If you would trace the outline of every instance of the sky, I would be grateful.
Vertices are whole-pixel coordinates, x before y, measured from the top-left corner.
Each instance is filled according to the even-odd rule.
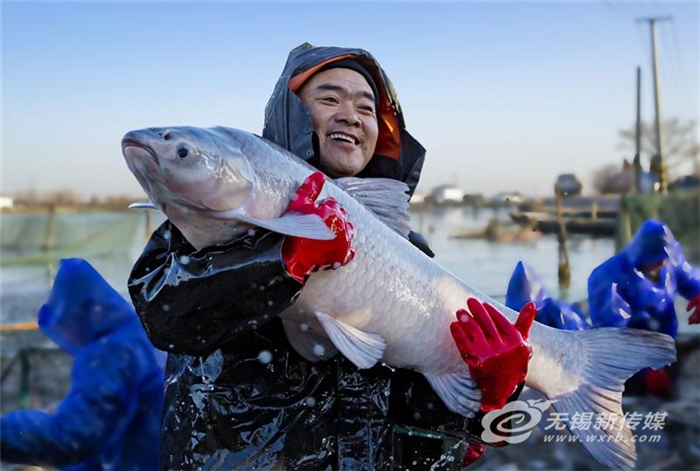
[[[672,21],[657,24],[662,116],[698,121],[699,15],[698,2],[632,2],[308,3],[29,2],[1,2],[2,195],[30,188],[45,191],[71,187],[83,195],[143,194],[121,157],[120,140],[131,129],[171,125],[228,126],[261,133],[265,105],[291,49],[302,43],[366,48],[378,59],[397,89],[409,130],[428,150],[419,190],[425,193],[438,184],[453,183],[469,193],[491,194],[512,190],[534,196],[551,195],[557,174],[575,172],[584,183],[584,192],[591,192],[590,176],[599,167],[631,157],[633,151],[619,149],[618,130],[632,126],[635,118],[635,67],[642,66],[642,117],[649,122],[654,119],[649,25],[634,21],[639,17],[671,15]]]

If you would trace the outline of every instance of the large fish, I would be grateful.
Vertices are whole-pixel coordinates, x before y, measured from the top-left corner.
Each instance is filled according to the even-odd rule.
[[[407,185],[392,179],[329,178],[319,198],[334,197],[347,211],[356,231],[353,241],[356,257],[342,269],[312,273],[295,304],[281,315],[289,341],[302,357],[315,362],[341,353],[360,368],[368,368],[379,362],[421,372],[452,411],[472,418],[481,405],[481,396],[450,334],[449,326],[470,296],[493,304],[513,323],[518,314],[466,284],[419,251],[408,240]],[[320,239],[334,237],[318,216],[284,212],[298,187],[315,169],[287,151],[255,135],[243,131],[220,127],[215,128],[171,127],[132,131],[123,138],[122,147],[128,166],[153,202],[196,248],[222,243],[257,226],[289,235]],[[647,331],[607,328],[576,332],[556,330],[535,322],[529,337],[533,352],[525,384],[543,393],[559,413],[613,413],[622,421],[621,399],[625,380],[644,367],[658,368],[676,360],[673,338]],[[616,432],[591,426],[586,430],[574,429],[584,447],[601,463],[610,467],[635,465],[636,454],[630,430],[625,426]]]

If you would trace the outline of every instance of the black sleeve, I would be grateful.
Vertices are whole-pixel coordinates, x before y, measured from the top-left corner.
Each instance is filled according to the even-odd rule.
[[[411,428],[438,433],[444,435],[462,438],[470,435],[467,431],[469,427],[469,419],[450,411],[435,392],[422,374],[409,370],[397,369],[392,377],[391,386],[391,398],[392,416],[395,424],[411,429]]]
[[[282,235],[258,229],[253,235],[247,234],[226,244],[210,247],[196,251],[170,222],[166,222],[155,231],[133,269],[129,279],[129,291],[136,310],[153,344],[159,349],[191,355],[206,355],[273,318],[293,303],[303,285],[288,274],[281,256]]]

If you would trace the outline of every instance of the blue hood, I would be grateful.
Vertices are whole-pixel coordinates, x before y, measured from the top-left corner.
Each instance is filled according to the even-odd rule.
[[[519,311],[526,304],[533,301],[539,310],[542,306],[545,299],[551,297],[542,280],[531,268],[527,266],[520,260],[515,268],[508,285],[506,297],[506,305],[512,309]]]
[[[537,310],[536,321],[552,327],[567,330],[582,330],[590,328],[581,311],[571,304],[553,298],[545,286],[541,278],[529,267],[520,261],[516,266],[509,283],[505,301],[506,306],[516,311],[520,311],[524,305],[530,302],[534,302]]]
[[[676,240],[668,227],[664,224],[655,220],[649,219],[642,224],[628,244],[622,252],[629,261],[633,267],[641,264],[652,263],[662,261],[668,259],[675,265],[683,258],[681,246]]]
[[[39,326],[44,334],[64,349],[73,355],[90,342],[111,331],[129,318],[136,320],[136,315],[131,305],[102,278],[98,272],[84,259],[62,259],[47,303],[43,305],[38,315]]]

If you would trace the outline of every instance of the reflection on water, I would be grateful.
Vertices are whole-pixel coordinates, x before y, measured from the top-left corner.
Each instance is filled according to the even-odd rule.
[[[61,258],[80,257],[87,259],[121,292],[125,292],[125,286],[131,267],[145,244],[148,225],[152,231],[163,219],[157,212],[151,212],[151,220],[148,224],[144,212],[133,211],[125,213],[101,213],[59,214],[49,238],[51,248],[46,252],[41,249],[47,240],[48,216],[39,214],[11,214],[2,216],[2,282],[3,294],[46,290],[50,282],[50,275]],[[412,227],[426,237],[436,255],[436,260],[457,276],[481,291],[498,298],[504,297],[509,278],[517,262],[522,260],[534,268],[543,278],[550,290],[557,294],[557,244],[555,236],[544,236],[525,242],[495,243],[482,239],[451,239],[450,235],[465,229],[481,229],[494,217],[508,221],[508,210],[474,209],[470,207],[445,207],[426,212],[413,212]],[[572,237],[570,244],[570,256],[572,268],[572,281],[570,291],[559,295],[573,301],[585,299],[587,277],[593,268],[614,253],[613,239],[591,239],[587,237]]]
[[[492,218],[509,221],[508,209],[484,209],[476,210],[470,207],[441,207],[425,213],[414,212],[412,216],[412,228],[426,237],[436,255],[435,259],[459,278],[493,297],[502,300],[506,293],[508,281],[518,261],[522,261],[529,265],[541,276],[553,295],[572,301],[579,301],[586,298],[587,277],[595,267],[614,254],[614,242],[612,238],[595,239],[585,236],[571,236],[569,243],[571,270],[571,286],[568,292],[559,292],[557,276],[558,260],[556,235],[545,235],[531,239],[526,242],[496,243],[483,239],[453,239],[449,236],[465,229],[480,229],[485,227]]]

